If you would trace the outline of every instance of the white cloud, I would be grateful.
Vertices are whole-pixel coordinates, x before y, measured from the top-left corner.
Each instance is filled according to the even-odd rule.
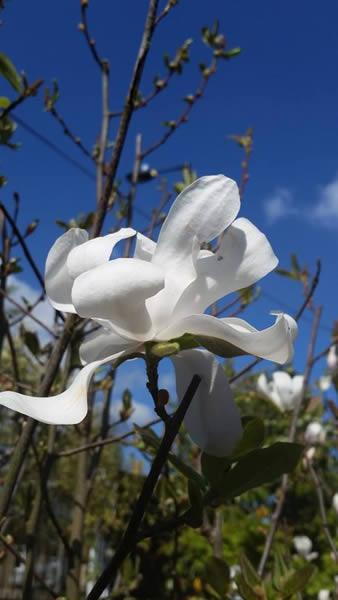
[[[280,187],[275,190],[263,203],[263,208],[266,218],[271,225],[281,219],[291,215],[297,214],[298,211],[294,205],[293,200],[293,195],[289,189]]]
[[[332,228],[338,226],[338,175],[330,182],[320,188],[319,195],[317,202],[314,206],[310,216],[324,226]]]

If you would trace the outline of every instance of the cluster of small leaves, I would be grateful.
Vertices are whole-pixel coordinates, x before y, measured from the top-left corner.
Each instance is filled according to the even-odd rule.
[[[215,58],[230,59],[240,54],[241,50],[239,47],[226,50],[227,42],[226,37],[219,30],[219,23],[217,19],[211,27],[206,26],[202,28],[202,39],[205,44],[213,49],[213,54]]]
[[[175,56],[171,59],[169,55],[165,54],[163,60],[165,66],[169,72],[174,73],[182,74],[184,65],[186,63],[190,60],[189,50],[192,43],[192,39],[188,38],[177,50]]]
[[[276,271],[279,275],[298,281],[304,284],[307,284],[309,276],[309,273],[306,267],[301,267],[295,254],[291,254],[291,264],[290,269],[277,268]]]
[[[174,184],[174,189],[177,194],[181,193],[185,188],[196,180],[198,176],[196,171],[194,170],[189,166],[184,166],[182,170],[182,179]]]
[[[55,79],[53,82],[52,90],[47,87],[45,89],[44,102],[45,110],[48,111],[52,110],[59,99],[60,95],[58,83]]]
[[[56,224],[66,231],[72,228],[76,227],[89,230],[93,223],[94,219],[94,215],[93,211],[88,213],[80,213],[77,217],[73,218],[68,221],[56,220]]]

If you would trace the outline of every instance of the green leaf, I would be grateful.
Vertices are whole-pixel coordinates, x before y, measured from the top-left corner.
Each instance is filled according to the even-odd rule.
[[[172,453],[168,453],[168,459],[171,464],[188,479],[196,483],[203,491],[206,487],[206,482],[204,478],[196,471]],[[145,444],[150,446],[153,450],[158,451],[161,441],[159,437],[149,428],[142,428],[134,424],[134,428],[141,438]]]
[[[185,513],[185,519],[186,523],[192,527],[196,528],[201,526],[203,522],[203,512],[204,506],[203,497],[200,486],[194,481],[189,479],[188,482],[188,493],[191,506]]]
[[[226,472],[230,469],[230,464],[227,458],[222,457],[217,457],[202,453],[201,458],[201,467],[202,473],[208,481],[211,487],[216,490],[221,486],[223,478]]]
[[[40,353],[40,345],[39,340],[37,334],[33,331],[21,329],[21,334],[23,338],[24,343],[28,348],[33,355],[36,355]]]
[[[238,458],[259,447],[263,445],[265,436],[265,428],[263,420],[257,417],[258,418],[253,418],[248,421],[244,428],[241,440],[237,444],[230,458]]]
[[[237,576],[236,581],[240,595],[242,596],[244,600],[265,600],[264,592],[262,588],[258,589],[254,589],[249,585],[241,574]]]
[[[261,580],[253,566],[244,553],[240,557],[241,572],[247,584],[251,586],[261,585]]]
[[[281,589],[281,581],[286,574],[287,574],[288,570],[284,557],[280,549],[281,548],[276,547],[274,553],[273,579],[272,582],[275,588],[280,591]]]
[[[284,599],[287,599],[297,593],[302,591],[305,587],[316,569],[313,565],[307,565],[291,573],[285,577],[281,590],[283,600]]]
[[[18,73],[15,67],[11,61],[4,53],[0,53],[0,73],[10,84],[19,94],[22,90],[22,83],[21,78]]]
[[[10,100],[6,97],[0,97],[0,108],[7,108],[10,104]]]
[[[227,472],[223,478],[221,492],[221,500],[224,501],[237,496],[253,488],[270,482],[280,477],[282,474],[291,472],[296,466],[299,460],[303,450],[303,446],[294,443],[278,442],[267,448],[254,450],[245,455],[231,470]]]
[[[216,557],[211,557],[208,561],[205,568],[204,577],[205,582],[216,592],[217,597],[223,600],[228,590],[230,581],[230,572],[229,568],[227,564],[223,559]]]
[[[292,254],[291,257],[291,262],[292,268],[294,272],[299,274],[301,270],[300,266],[298,262],[297,256],[294,254]]]

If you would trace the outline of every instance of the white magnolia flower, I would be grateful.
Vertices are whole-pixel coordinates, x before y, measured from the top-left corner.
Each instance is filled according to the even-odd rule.
[[[292,377],[287,373],[283,371],[275,371],[272,375],[272,380],[268,381],[266,375],[263,373],[259,375],[257,382],[257,390],[265,397],[273,402],[281,412],[292,410],[302,394],[304,377],[301,375],[297,375]]]
[[[333,508],[337,514],[338,516],[338,492],[336,493],[335,493],[332,500],[332,504]]]
[[[321,444],[325,442],[326,437],[326,433],[321,423],[315,421],[310,423],[309,423],[305,431],[304,436],[305,441],[309,445],[317,444]]]
[[[311,552],[313,544],[309,536],[302,535],[293,537],[293,543],[296,550],[299,555],[306,559],[310,561],[318,557],[318,552]]]
[[[331,375],[324,375],[320,377],[318,381],[318,386],[320,390],[324,392],[328,390],[331,386],[332,382],[332,378]]]
[[[318,592],[317,600],[330,600],[331,596],[331,594],[329,590],[323,589]]]
[[[86,231],[74,227],[56,240],[47,257],[45,276],[47,294],[53,306],[58,310],[77,314],[92,321],[99,329],[86,337],[80,348],[80,356],[84,366],[66,391],[52,398],[33,398],[13,392],[0,393],[0,403],[13,409],[47,423],[68,424],[81,422],[87,412],[87,390],[90,379],[96,368],[124,354],[143,350],[145,342],[173,340],[187,333],[192,334],[198,343],[223,356],[250,354],[282,364],[291,359],[297,326],[292,318],[284,314],[278,314],[274,324],[260,332],[240,318],[217,318],[205,313],[209,306],[227,294],[251,285],[275,268],[278,261],[266,237],[248,219],[236,218],[240,207],[240,200],[236,182],[221,175],[199,178],[184,190],[175,201],[162,227],[157,243],[130,228],[90,240]],[[225,417],[224,402],[230,392],[225,384],[221,391],[219,369],[206,352],[183,353],[175,361],[178,377],[178,396],[182,396],[181,382],[186,383],[182,365],[185,360],[189,373],[204,373],[203,390],[215,396],[204,400],[212,405],[213,423],[209,417],[201,400],[194,401],[196,418],[193,427],[195,434],[199,431],[208,446],[213,428],[220,429],[216,410]],[[134,236],[136,240],[134,257],[111,259],[112,251],[119,241]],[[200,246],[220,237],[219,247],[214,253]],[[198,417],[196,405],[200,407],[207,421],[205,430],[201,413]],[[230,412],[237,413],[232,406]]]
[[[338,365],[338,361],[336,345],[334,345],[330,347],[327,357],[327,364],[328,368],[331,373],[335,371],[336,370]]]

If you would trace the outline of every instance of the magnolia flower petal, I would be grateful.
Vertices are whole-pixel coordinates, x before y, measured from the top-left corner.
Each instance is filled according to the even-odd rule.
[[[85,337],[79,348],[79,353],[82,364],[87,364],[95,361],[104,359],[114,354],[128,349],[129,352],[134,350],[136,346],[134,341],[123,337],[112,329],[107,329],[103,327],[99,326],[99,328]]]
[[[73,280],[68,271],[67,264],[67,258],[70,252],[75,248],[87,242],[88,238],[88,234],[86,230],[76,228],[72,228],[56,240],[49,252],[47,257],[45,271],[45,283],[46,291],[50,301],[54,308],[61,311],[74,313],[75,311],[71,298],[71,293]]]
[[[66,425],[79,423],[83,420],[87,413],[87,393],[90,380],[96,369],[100,366],[115,359],[123,354],[122,352],[89,364],[80,370],[72,382],[69,388],[60,394],[49,397],[32,397],[22,394],[10,391],[0,393],[0,404],[20,413],[26,415],[44,423],[59,425]]]
[[[199,243],[211,241],[222,233],[234,220],[239,210],[240,202],[237,184],[232,180],[221,175],[201,177],[184,189],[173,204],[161,229],[153,259],[154,264],[158,264],[166,271],[175,269],[191,257],[193,240],[196,236]]]
[[[311,540],[308,536],[302,535],[298,536],[293,537],[293,543],[296,550],[299,554],[305,557],[306,556],[311,552],[312,546],[313,545]]]
[[[206,453],[216,456],[226,456],[230,454],[241,436],[242,432],[240,413],[233,399],[232,393],[222,366],[207,350],[187,350],[172,358],[175,367],[177,392],[178,398],[182,399],[194,374],[200,375],[202,379],[185,417],[184,422],[188,432],[193,441]]]
[[[118,330],[121,334],[136,340],[150,339],[152,328],[152,322],[145,304],[145,300],[159,292],[164,287],[164,279],[161,269],[148,262],[132,258],[120,258],[108,262],[83,273],[74,281],[72,292],[72,298],[77,313],[83,317],[107,319],[112,322],[114,329]]]
[[[291,360],[293,353],[293,342],[297,329],[295,321],[289,316],[279,313],[274,325],[259,331],[242,319],[234,318],[219,319],[208,315],[194,315],[179,320],[157,335],[157,340],[168,340],[181,337],[185,332],[196,336],[204,346],[216,354],[227,357],[243,354],[250,354],[282,364]]]
[[[179,318],[188,314],[203,312],[214,302],[228,294],[253,284],[273,270],[277,266],[278,261],[265,235],[247,219],[240,218],[235,220],[225,233],[216,254],[210,254],[203,257],[199,257],[196,263],[197,279],[191,283],[182,296],[175,310],[175,317]]]
[[[292,380],[289,374],[283,371],[276,371],[272,374],[272,378],[276,389],[276,391],[279,396],[281,404],[283,410],[289,410],[293,408],[293,404],[294,396],[293,391]]]
[[[140,233],[137,233],[136,238],[135,250],[134,254],[134,258],[136,258],[147,261],[151,261],[155,251],[156,247],[156,242],[147,237]]]
[[[318,381],[318,385],[319,389],[323,392],[327,391],[331,386],[332,382],[332,377],[329,375],[324,375],[320,377]]]
[[[297,401],[303,392],[304,382],[304,376],[302,375],[295,375],[292,379],[292,385],[294,397]]]
[[[266,375],[262,372],[257,379],[257,388],[258,392],[270,401],[272,401],[279,410],[282,410],[282,406],[280,398],[276,390],[275,385],[273,381],[268,381]]]
[[[137,232],[131,228],[122,228],[114,233],[88,240],[88,241],[81,245],[81,247],[77,246],[69,253],[67,260],[67,265],[70,276],[74,279],[82,273],[98,266],[108,261],[115,246],[121,240],[134,236]]]

